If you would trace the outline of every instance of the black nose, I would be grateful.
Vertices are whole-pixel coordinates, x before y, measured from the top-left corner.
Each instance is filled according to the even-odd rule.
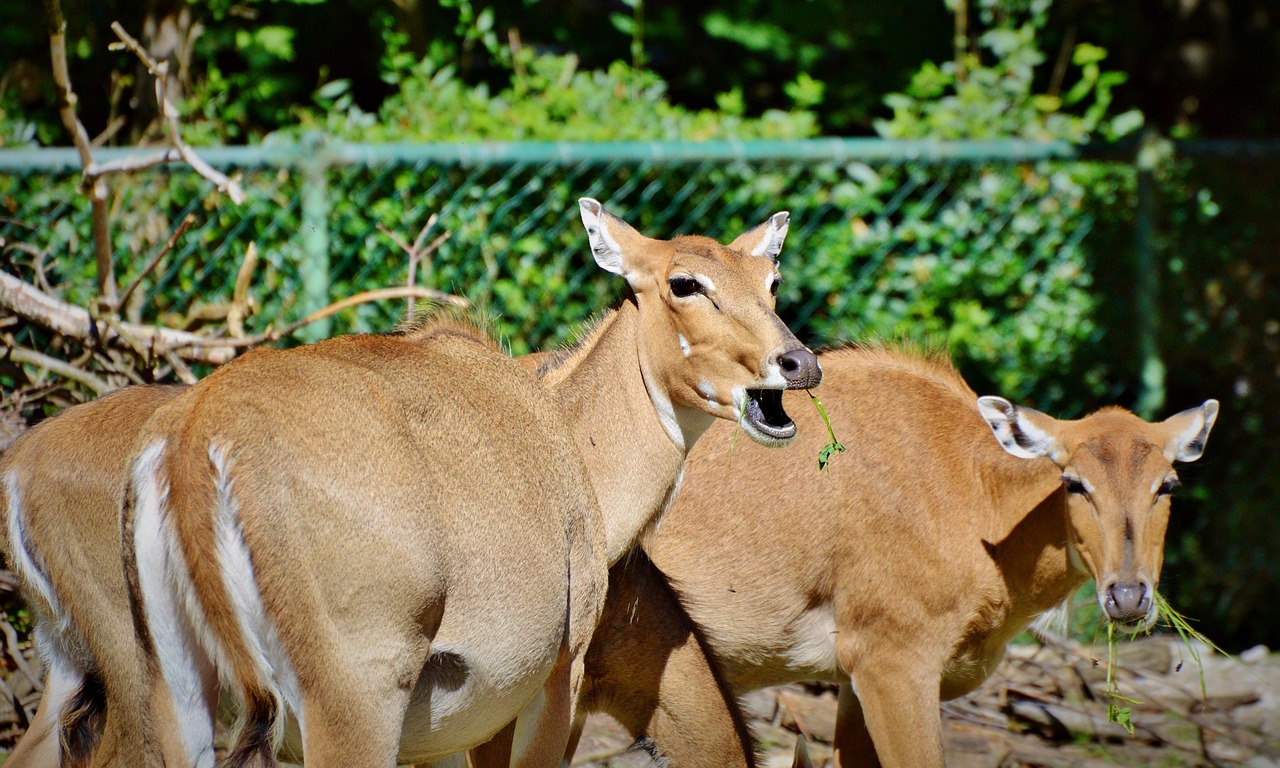
[[[1114,621],[1131,622],[1144,618],[1147,614],[1151,604],[1150,593],[1145,583],[1121,583],[1117,582],[1108,589],[1105,607],[1108,614]]]
[[[815,354],[804,348],[799,348],[779,355],[778,362],[788,389],[805,389],[815,387],[821,383],[823,375],[821,367]]]

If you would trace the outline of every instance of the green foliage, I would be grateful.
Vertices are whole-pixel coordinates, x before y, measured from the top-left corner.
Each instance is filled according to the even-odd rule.
[[[575,56],[542,54],[523,49],[516,54],[510,85],[495,93],[485,84],[471,86],[462,81],[452,65],[441,65],[429,57],[394,76],[399,89],[383,105],[377,117],[364,112],[352,101],[343,82],[330,83],[320,88],[321,114],[304,116],[302,129],[322,129],[331,135],[353,141],[618,140],[804,138],[816,134],[814,115],[805,111],[769,112],[757,119],[713,110],[692,110],[673,105],[667,97],[666,85],[656,74],[617,61],[602,71],[582,71]],[[732,95],[725,102],[733,107]]]
[[[818,458],[819,472],[826,469],[833,454],[839,452],[843,452],[847,449],[835,436],[829,416],[824,406],[818,397],[809,392],[810,399],[823,421],[827,431],[828,441],[819,452]]]
[[[1026,18],[1008,19],[978,36],[979,52],[964,53],[960,62],[926,63],[914,76],[903,93],[890,94],[884,101],[893,111],[893,118],[876,122],[877,132],[888,138],[977,139],[1017,137],[1036,141],[1057,140],[1081,142],[1093,139],[1118,139],[1142,126],[1142,114],[1132,111],[1114,117],[1110,116],[1114,89],[1125,81],[1125,74],[1100,68],[1108,53],[1089,42],[1076,45],[1072,57],[1075,82],[1064,96],[1055,92],[1037,93],[1037,73],[1046,60],[1039,44],[1047,19],[1047,2],[1044,9],[1031,11]]]
[[[0,94],[0,149],[9,149],[32,145],[37,135],[37,123],[23,117],[22,111],[16,107],[15,101],[6,94]]]
[[[1094,317],[1095,299],[1091,265],[1081,240],[1093,225],[1098,203],[1127,195],[1129,172],[1102,164],[1041,162],[977,168],[880,168],[854,162],[827,178],[825,192],[847,215],[847,231],[823,230],[805,238],[812,257],[801,269],[810,300],[825,305],[810,327],[822,338],[907,337],[942,340],[975,384],[1061,412],[1078,412],[1101,394],[1101,377],[1083,361],[1099,333]],[[1037,69],[1045,63],[1036,38],[1044,16],[1033,14],[1031,19],[1009,17],[979,38],[986,55],[966,54],[963,68],[954,62],[922,65],[905,92],[885,98],[895,116],[876,125],[884,137],[908,139],[988,139],[1002,137],[1080,141],[1116,132],[1107,112],[1115,76],[1098,68],[1106,53],[1085,43],[1077,47],[1078,80],[1069,95],[1061,99],[1034,91]],[[904,199],[902,189],[923,190]]]

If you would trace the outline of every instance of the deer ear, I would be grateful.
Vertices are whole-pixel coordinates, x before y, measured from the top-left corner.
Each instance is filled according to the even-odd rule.
[[[1035,421],[1051,422],[1050,417],[1033,410],[1016,406],[1004,398],[988,396],[978,398],[978,407],[982,416],[1005,451],[1018,458],[1031,459],[1047,456],[1053,459],[1060,447],[1056,439]]]
[[[773,215],[764,223],[737,237],[730,245],[731,249],[754,256],[762,256],[776,261],[781,251],[789,228],[789,212],[783,211]]]
[[[1204,402],[1201,406],[1184,411],[1170,417],[1163,422],[1169,430],[1169,437],[1165,444],[1164,455],[1169,461],[1192,462],[1200,458],[1219,411],[1219,404],[1217,400],[1211,399]]]
[[[596,199],[582,197],[579,201],[581,219],[586,230],[593,256],[599,266],[609,272],[620,275],[624,274],[622,249],[610,230],[608,220],[613,218]]]
[[[654,242],[641,234],[623,220],[610,213],[596,199],[582,197],[579,201],[581,219],[586,230],[593,255],[598,265],[607,271],[623,276],[636,288],[638,276],[648,267],[646,245]]]

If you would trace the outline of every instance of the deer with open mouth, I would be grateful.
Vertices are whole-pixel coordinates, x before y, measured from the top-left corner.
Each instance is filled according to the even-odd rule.
[[[652,241],[586,198],[580,212],[598,264],[625,277],[631,291],[577,349],[543,357],[540,383],[465,324],[435,321],[395,335],[344,337],[297,349],[249,353],[190,389],[134,390],[69,410],[22,440],[4,458],[11,550],[27,553],[26,583],[51,585],[45,622],[73,636],[94,637],[87,654],[50,641],[52,692],[41,705],[47,735],[14,755],[35,765],[87,759],[96,743],[127,745],[104,763],[211,765],[213,711],[221,681],[241,701],[243,716],[228,764],[270,764],[284,737],[314,765],[377,765],[431,761],[481,743],[508,724],[515,765],[558,765],[574,723],[583,655],[604,596],[604,567],[625,552],[676,492],[686,452],[715,419],[738,419],[760,443],[785,444],[797,434],[776,393],[819,383],[821,368],[772,311],[788,217],[780,213],[726,247],[700,236]],[[117,519],[123,485],[100,480],[97,493],[60,497],[54,488],[28,489],[60,471],[53,455],[36,450],[74,432],[107,478],[129,459],[119,435],[136,436],[123,539],[139,634],[133,638],[122,576],[100,575],[112,590],[95,590],[61,575],[77,552],[118,558],[122,541],[115,523],[93,529],[116,534],[79,537],[56,521],[69,504],[100,523]],[[126,676],[149,679],[130,707],[102,691],[130,690]],[[84,427],[106,411],[114,407],[113,442]],[[110,627],[84,624],[84,615],[116,616]],[[127,661],[111,667],[106,649]]]

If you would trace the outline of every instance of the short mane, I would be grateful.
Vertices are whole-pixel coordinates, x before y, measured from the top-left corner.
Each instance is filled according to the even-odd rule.
[[[473,306],[461,307],[449,304],[428,304],[402,323],[393,333],[414,344],[420,344],[442,337],[452,337],[472,341],[499,353],[506,354],[498,334],[496,319],[485,309]]]
[[[976,401],[977,396],[955,367],[948,352],[943,348],[907,340],[874,340],[851,342],[822,350],[821,354],[825,356],[853,357],[871,365],[907,372],[932,381],[966,400]]]

